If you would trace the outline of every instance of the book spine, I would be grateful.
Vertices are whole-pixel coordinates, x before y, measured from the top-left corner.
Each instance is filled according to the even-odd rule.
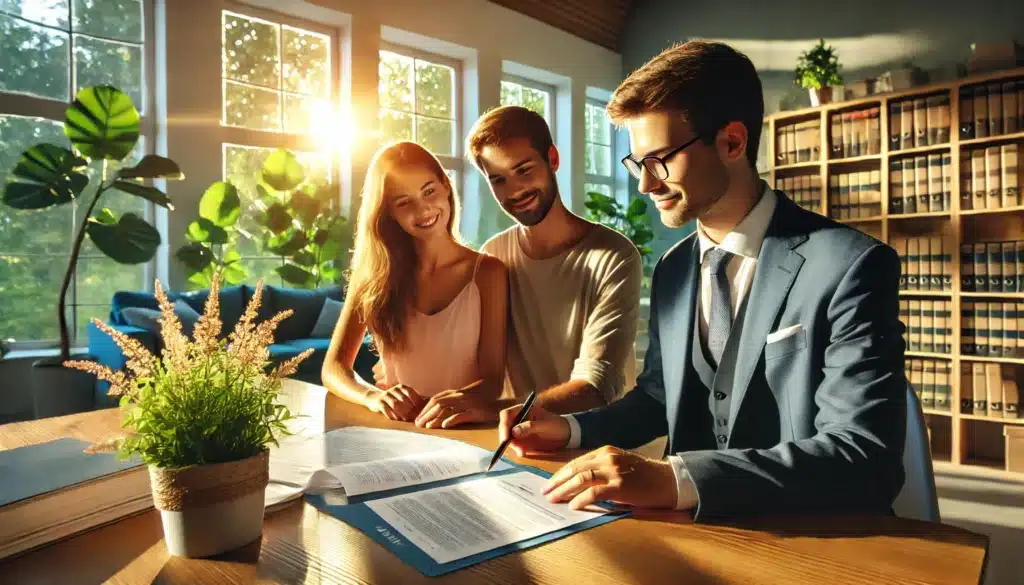
[[[950,95],[946,93],[939,95],[937,101],[939,113],[939,123],[933,143],[943,144],[950,142],[950,131],[952,122],[951,117],[951,112]]]
[[[810,156],[811,160],[816,161],[821,160],[821,124],[819,119],[814,121],[810,122],[810,133],[811,137],[810,142],[811,147]]]
[[[940,120],[941,116],[940,111],[940,95],[933,95],[925,97],[926,107],[926,132],[925,145],[934,145],[939,143],[939,139],[938,134],[941,124]]]
[[[986,247],[987,249],[986,257],[988,276],[988,292],[1002,292],[1003,277],[1002,272],[1002,260],[1001,243],[997,242],[989,242]]]
[[[992,301],[989,305],[989,357],[998,357],[1002,356],[1004,345],[1004,331],[1003,327],[1004,316],[1002,303]]]
[[[935,390],[936,382],[936,364],[934,360],[923,360],[922,390],[921,397],[922,407],[930,409],[936,408],[936,394]]]
[[[960,207],[961,211],[969,210],[973,209],[972,160],[968,151],[962,151],[960,157]]]
[[[862,156],[870,154],[870,140],[871,126],[870,121],[871,111],[868,109],[857,112],[858,128],[858,152],[857,156]]]
[[[1000,83],[990,83],[988,86],[988,105],[989,123],[988,136],[995,136],[1002,133],[1002,106],[1001,87]]]
[[[873,155],[881,153],[881,141],[880,134],[881,130],[880,123],[880,107],[869,108],[867,120],[868,126],[867,134],[868,148],[867,153]]]
[[[1015,242],[1003,242],[1001,245],[1001,258],[1002,288],[1002,292],[1010,293],[1015,291],[1017,279],[1016,261],[1015,254]]]
[[[914,130],[914,137],[912,146],[917,147],[928,146],[927,103],[924,98],[917,98],[913,100],[914,108],[913,124]]]
[[[974,256],[975,292],[988,292],[987,248],[985,243],[974,243]]]
[[[971,244],[962,244],[960,248],[961,252],[961,290],[965,292],[969,292],[973,291],[975,287],[974,264],[974,246]]]
[[[1002,380],[1000,364],[989,363],[985,365],[985,375],[987,395],[987,412],[988,416],[997,417],[1002,417]]]
[[[921,238],[913,237],[908,239],[908,250],[907,255],[908,261],[907,284],[907,289],[912,291],[921,290],[920,282],[921,272],[920,252],[921,242]]]
[[[889,104],[889,146],[890,150],[900,150],[900,145],[901,119],[903,106],[903,102],[894,101]]]
[[[961,311],[961,353],[965,355],[976,355],[976,342],[975,303],[970,301],[963,301]]]
[[[840,187],[838,217],[842,219],[846,219],[850,217],[851,186],[851,176],[845,173],[840,176]]]
[[[971,151],[972,186],[972,190],[974,194],[973,209],[987,209],[986,174],[986,160],[985,151],[979,148]]]
[[[792,125],[787,128],[788,140],[788,159],[791,165],[792,164],[797,162],[796,125]]]
[[[796,158],[796,162],[806,162],[808,159],[809,146],[807,143],[808,136],[806,131],[807,127],[807,123],[798,123],[794,125]]]
[[[902,167],[902,161],[898,160],[892,160],[889,167],[890,173],[890,214],[899,214],[903,213],[903,190]]]
[[[978,85],[973,88],[974,133],[973,138],[978,138],[987,137],[989,124],[987,86],[983,85]]]
[[[987,398],[985,368],[983,363],[972,363],[972,369],[973,403],[972,414],[977,415],[985,415],[987,410]]]
[[[935,404],[935,409],[943,411],[950,411],[950,401],[952,394],[952,388],[950,378],[950,374],[951,362],[936,362]]]
[[[971,414],[973,411],[973,372],[971,363],[963,362],[961,366],[960,410],[961,414]]]
[[[914,147],[914,128],[916,113],[916,103],[912,100],[908,100],[904,102],[901,119],[901,126],[900,149],[903,150]]]
[[[1016,381],[1012,379],[1006,379],[1002,381],[1002,386],[1004,413],[1004,418],[1020,418],[1021,407],[1020,400],[1020,394],[1018,385]]]
[[[841,158],[844,154],[844,133],[843,116],[840,114],[832,114],[830,118],[831,132],[830,142],[831,148],[831,158]]]
[[[842,144],[843,148],[842,153],[842,157],[851,157],[854,150],[853,143],[854,130],[853,127],[852,112],[846,112],[841,114],[842,136]]]
[[[1018,346],[1018,337],[1016,328],[1018,303],[1004,302],[1002,305],[1002,348],[1001,357],[1013,357],[1017,354]]]
[[[921,351],[931,353],[935,353],[935,326],[934,301],[928,300],[923,300],[920,302],[921,308]]]
[[[1014,243],[1015,252],[1016,276],[1017,274],[1016,292],[1024,292],[1024,241],[1018,241]]]
[[[1015,329],[1017,340],[1017,353],[1016,357],[1024,357],[1024,303],[1018,303],[1016,311],[1017,316]]]
[[[1001,184],[1003,189],[1002,208],[1014,207],[1020,204],[1019,189],[1019,145],[1014,143],[1001,146],[1000,150],[1001,158]]]
[[[933,310],[933,351],[936,353],[946,353],[946,334],[947,324],[945,312],[945,302],[941,300],[934,301]]]
[[[972,89],[962,87],[959,91],[959,137],[961,140],[974,138],[974,122],[973,93]]]
[[[899,290],[907,290],[908,286],[908,246],[907,239],[903,238],[894,238],[892,245],[898,255],[900,260],[901,270],[899,281]]]
[[[945,211],[952,211],[952,190],[953,178],[952,176],[951,153],[943,153],[941,157],[942,191],[943,197],[942,209]]]
[[[917,156],[914,158],[915,170],[916,193],[917,195],[917,212],[920,213],[928,212],[931,198],[930,185],[928,178],[928,156]]]
[[[946,211],[943,207],[943,188],[942,165],[942,156],[939,154],[932,154],[927,156],[927,176],[929,184],[929,189],[930,199],[928,209],[932,212],[937,212]]]
[[[1012,81],[1003,82],[1002,89],[1002,100],[1003,126],[1002,130],[1004,134],[1016,133],[1020,128],[1017,115],[1017,102],[1016,83]]]
[[[989,147],[985,149],[986,167],[986,189],[988,200],[986,206],[989,209],[996,209],[1000,208],[1002,204],[1003,194],[1001,183],[1001,164],[1000,147]]]
[[[951,355],[953,352],[954,337],[953,322],[953,300],[946,300],[944,303],[944,314],[946,322],[944,353]]]
[[[878,168],[868,172],[868,176],[870,199],[870,207],[867,216],[872,217],[882,215],[882,201],[881,178],[881,172]]]
[[[909,319],[910,323],[909,332],[909,345],[910,351],[921,352],[922,342],[922,314],[921,301],[917,300],[910,300],[910,314]]]
[[[929,246],[929,290],[942,290],[943,284],[943,255],[942,238],[938,237],[928,238]]]
[[[1018,79],[1016,83],[1016,94],[1017,122],[1019,131],[1024,131],[1024,79]]]
[[[915,175],[915,161],[912,157],[902,160],[903,200],[903,213],[908,214],[912,214],[917,212],[917,185]]]
[[[834,218],[838,218],[839,204],[840,180],[840,176],[834,174],[829,176],[829,190],[828,213],[829,217]]]
[[[787,155],[787,133],[785,127],[778,127],[776,131],[775,142],[775,149],[776,165],[781,166],[788,164]]]
[[[987,302],[975,302],[975,345],[976,355],[984,357],[989,355],[989,310]]]

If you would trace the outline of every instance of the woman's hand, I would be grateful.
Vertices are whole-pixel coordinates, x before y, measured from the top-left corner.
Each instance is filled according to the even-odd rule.
[[[367,406],[369,410],[383,414],[390,419],[407,422],[413,421],[421,411],[426,403],[426,399],[417,393],[410,387],[402,384],[398,384],[385,390],[379,390],[368,399]]]

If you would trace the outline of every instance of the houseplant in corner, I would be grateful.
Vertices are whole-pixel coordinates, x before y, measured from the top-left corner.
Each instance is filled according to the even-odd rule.
[[[143,218],[133,213],[118,214],[98,205],[104,194],[114,190],[144,199],[166,208],[171,208],[168,196],[155,187],[139,182],[145,179],[179,179],[183,176],[175,161],[156,155],[146,155],[134,166],[125,163],[140,137],[140,115],[127,95],[110,85],[83,88],[65,113],[64,130],[71,146],[42,143],[34,145],[24,152],[11,172],[0,199],[10,207],[28,212],[73,203],[83,209],[80,222],[73,236],[68,262],[58,294],[56,315],[60,339],[58,356],[33,363],[33,393],[37,418],[90,409],[93,404],[93,377],[62,367],[70,356],[70,339],[67,322],[66,301],[86,234],[101,252],[120,264],[140,264],[152,259],[162,240],[158,231]],[[90,181],[88,166],[90,162],[99,164],[98,177]]]
[[[841,67],[834,49],[831,45],[826,46],[824,39],[820,39],[818,44],[800,55],[795,72],[795,82],[801,87],[809,91],[812,107],[831,102],[832,97],[832,87],[843,83],[843,79],[839,72]]]
[[[153,356],[142,344],[97,320],[93,322],[119,345],[127,357],[128,375],[89,361],[68,361],[67,366],[89,372],[111,383],[110,394],[119,395],[126,435],[93,447],[100,450],[116,447],[122,457],[139,456],[148,466],[155,507],[160,510],[166,544],[171,554],[188,557],[207,557],[231,550],[258,539],[262,531],[264,493],[269,477],[269,445],[288,432],[285,423],[292,415],[278,399],[283,378],[294,373],[300,363],[314,351],[309,349],[269,371],[269,350],[276,326],[293,312],[289,309],[257,324],[263,289],[261,280],[245,312],[227,339],[221,337],[222,324],[219,313],[219,276],[215,276],[200,319],[195,325],[192,341],[184,334],[171,302],[157,281],[156,294],[161,312],[162,356]]]

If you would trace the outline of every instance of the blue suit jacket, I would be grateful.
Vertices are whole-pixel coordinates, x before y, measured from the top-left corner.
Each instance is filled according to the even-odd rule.
[[[902,462],[906,420],[903,326],[898,315],[899,258],[893,249],[864,234],[798,207],[779,191],[778,203],[764,240],[749,295],[736,358],[726,449],[716,448],[707,395],[697,377],[691,357],[699,266],[699,246],[695,233],[680,242],[660,259],[653,275],[649,331],[650,343],[636,388],[615,403],[577,415],[583,447],[594,448],[606,444],[633,449],[667,433],[669,452],[681,456],[700,497],[694,519],[787,513],[888,512],[904,481]],[[768,333],[799,324],[804,328],[797,334],[766,346]]]

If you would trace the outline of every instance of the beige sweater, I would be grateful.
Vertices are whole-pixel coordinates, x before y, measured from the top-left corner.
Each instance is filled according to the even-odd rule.
[[[551,258],[539,260],[528,257],[520,246],[517,226],[495,235],[481,250],[502,260],[508,268],[510,284],[510,314],[505,395],[522,398],[534,390],[540,391],[573,379],[585,380],[598,389],[609,402],[618,398],[635,383],[634,343],[638,325],[642,268],[640,255],[630,240],[612,229],[596,224],[589,233],[573,248]]]

